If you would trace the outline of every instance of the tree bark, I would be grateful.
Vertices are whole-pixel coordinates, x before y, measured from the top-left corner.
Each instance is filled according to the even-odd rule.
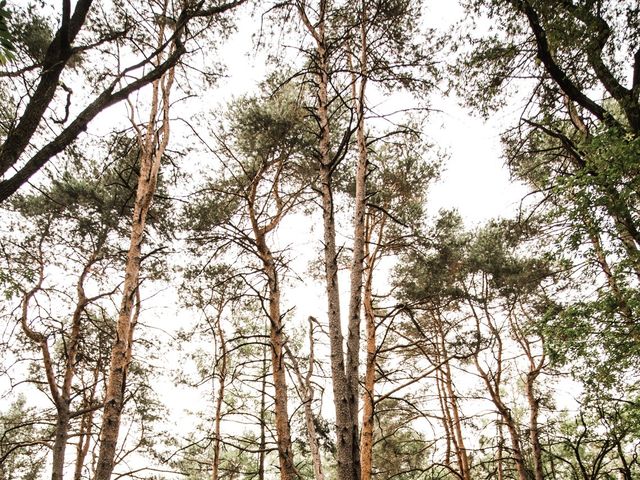
[[[361,480],[371,480],[373,469],[373,451],[375,408],[375,383],[377,350],[376,339],[376,320],[373,302],[373,279],[375,267],[380,257],[386,223],[386,214],[378,216],[370,211],[366,218],[365,230],[366,234],[364,249],[365,261],[365,277],[363,297],[363,305],[366,329],[366,356],[363,401],[362,430],[360,440]],[[376,247],[372,251],[370,246],[373,232],[376,227],[378,228]]]
[[[280,184],[281,161],[276,163],[278,169],[271,189],[275,202],[277,210],[267,225],[260,225],[258,219],[259,213],[256,208],[257,189],[264,174],[269,165],[265,162],[251,181],[247,202],[248,211],[256,247],[262,263],[262,267],[267,279],[272,373],[275,393],[275,416],[277,443],[279,457],[280,475],[281,480],[292,480],[298,477],[294,462],[289,421],[286,370],[284,355],[286,339],[283,328],[280,300],[281,296],[277,266],[271,250],[267,244],[266,235],[277,227],[284,212],[284,206],[279,194]]]
[[[225,391],[227,368],[227,354],[226,341],[221,323],[221,318],[223,306],[221,301],[218,307],[218,316],[215,327],[215,334],[218,337],[220,344],[221,366],[218,375],[219,386],[216,401],[215,411],[214,430],[213,459],[211,480],[218,480],[219,474],[221,435],[221,429],[222,407]]]
[[[336,455],[338,480],[355,480],[360,474],[359,470],[355,471],[353,418],[351,404],[351,387],[347,379],[341,323],[340,301],[338,279],[338,267],[332,181],[332,174],[335,164],[330,148],[329,91],[329,62],[325,32],[325,21],[327,4],[326,0],[320,0],[317,26],[313,25],[307,15],[303,1],[297,3],[301,19],[314,39],[316,50],[315,64],[317,88],[317,101],[316,114],[320,128],[319,143],[319,175],[322,204],[325,278],[328,309],[328,319],[332,386],[336,419]]]
[[[352,71],[352,81],[353,101],[357,119],[356,132],[358,151],[358,159],[356,169],[356,187],[354,201],[355,205],[353,223],[354,230],[353,253],[350,276],[350,298],[348,316],[348,327],[346,371],[349,393],[349,406],[351,413],[351,422],[353,474],[354,479],[359,479],[361,474],[358,427],[359,397],[359,388],[360,314],[362,307],[362,288],[364,272],[365,248],[365,215],[367,160],[367,147],[365,135],[365,123],[364,114],[365,96],[367,81],[367,28],[366,1],[362,0],[360,6],[361,10],[360,27],[360,45],[359,72]],[[375,350],[375,331],[373,341]]]
[[[126,386],[126,377],[132,353],[133,334],[140,305],[139,300],[134,314],[134,299],[138,295],[141,259],[141,250],[144,237],[146,221],[156,187],[161,160],[169,140],[169,97],[174,78],[174,69],[170,68],[167,75],[153,82],[151,111],[143,138],[142,132],[138,131],[140,150],[140,173],[137,186],[130,240],[126,263],[122,297],[116,328],[115,339],[112,348],[103,415],[98,460],[94,480],[109,480],[115,464],[116,449]],[[160,132],[156,132],[155,126],[160,102],[162,102],[162,116]],[[162,44],[164,37],[164,24],[162,24],[158,36],[158,43]]]

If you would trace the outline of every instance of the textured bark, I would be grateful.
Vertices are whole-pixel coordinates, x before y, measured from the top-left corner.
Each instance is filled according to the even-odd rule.
[[[371,480],[373,468],[373,451],[375,407],[375,382],[377,349],[376,340],[376,320],[373,302],[373,279],[375,267],[381,254],[381,248],[386,222],[386,215],[378,216],[369,211],[366,224],[365,255],[366,273],[363,294],[363,306],[366,329],[366,355],[364,385],[363,400],[362,429],[360,441],[361,480]],[[376,246],[372,251],[370,247],[373,230],[378,227]]]
[[[329,74],[328,54],[325,33],[326,0],[320,0],[319,5],[317,26],[312,24],[306,13],[304,2],[298,2],[298,10],[304,24],[314,38],[316,50],[315,63],[317,89],[317,99],[316,116],[320,127],[319,144],[319,169],[320,191],[322,202],[325,277],[328,308],[328,320],[332,385],[336,418],[336,455],[338,480],[353,480],[360,475],[359,469],[355,471],[353,419],[350,399],[351,392],[345,369],[345,362],[341,321],[337,255],[332,180],[332,173],[335,166],[330,150],[329,94],[328,96]]]
[[[121,415],[124,404],[124,395],[126,387],[126,377],[132,354],[133,336],[140,304],[139,300],[134,314],[135,299],[138,294],[141,259],[141,249],[144,238],[146,221],[156,187],[161,160],[169,140],[169,97],[174,78],[173,67],[166,75],[153,83],[152,100],[149,119],[145,132],[141,132],[133,121],[134,127],[137,131],[140,149],[140,173],[136,192],[129,248],[127,255],[122,296],[116,328],[116,334],[112,348],[106,391],[100,439],[100,447],[94,480],[109,480],[114,467]],[[156,118],[160,109],[160,102],[162,117],[160,130],[156,133]],[[164,23],[158,32],[158,43],[162,44],[164,37]]]
[[[284,358],[286,337],[283,329],[280,300],[281,296],[280,286],[276,263],[272,252],[267,243],[266,237],[278,224],[284,213],[284,206],[279,194],[280,184],[279,180],[282,164],[280,163],[271,189],[277,208],[276,213],[266,225],[260,225],[257,217],[261,214],[256,207],[257,190],[262,177],[269,165],[265,163],[252,180],[247,199],[248,214],[251,223],[256,247],[262,263],[262,268],[267,278],[272,372],[274,387],[276,437],[279,457],[280,475],[281,480],[291,480],[298,477],[294,462],[289,421],[286,367]]]
[[[359,388],[360,314],[362,307],[362,289],[364,270],[365,248],[365,214],[367,159],[367,147],[365,135],[365,127],[364,110],[367,79],[367,32],[366,2],[362,0],[360,7],[361,11],[360,26],[360,44],[359,73],[352,68],[352,94],[357,123],[356,128],[356,135],[358,150],[358,160],[356,165],[353,229],[354,227],[353,254],[350,275],[350,297],[348,315],[348,327],[346,369],[346,374],[349,392],[349,404],[351,415],[352,452],[354,479],[359,478],[361,473],[358,429],[359,395]]]

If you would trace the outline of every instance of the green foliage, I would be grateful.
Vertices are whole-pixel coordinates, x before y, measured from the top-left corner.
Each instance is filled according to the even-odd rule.
[[[6,0],[2,0],[0,3],[0,64],[5,64],[13,59],[15,48],[13,42],[13,38],[9,26],[12,15],[6,6]]]
[[[402,401],[388,399],[376,406],[377,413],[375,418],[373,460],[375,478],[384,479],[396,478],[406,480],[418,478],[431,467],[429,457],[431,443],[423,435],[412,423],[414,419],[414,413],[404,405]]]
[[[19,396],[9,407],[6,411],[0,413],[0,480],[37,480],[45,466],[47,451],[46,445],[43,441],[47,434],[32,420],[34,413],[32,408],[27,407],[25,396]]]

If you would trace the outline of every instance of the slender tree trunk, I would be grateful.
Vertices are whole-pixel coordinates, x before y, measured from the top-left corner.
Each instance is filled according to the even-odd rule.
[[[272,372],[275,392],[275,418],[280,470],[280,479],[285,480],[291,480],[298,477],[294,463],[289,422],[287,385],[286,376],[286,368],[284,356],[284,349],[285,339],[281,317],[280,306],[280,291],[276,267],[271,253],[264,242],[264,238],[258,241],[259,249],[264,249],[261,253],[268,279],[269,289],[269,305]]]
[[[61,387],[57,384],[53,361],[51,356],[47,337],[29,327],[27,322],[29,301],[41,289],[44,278],[44,265],[41,263],[38,283],[30,292],[26,293],[23,300],[21,324],[23,331],[29,339],[38,344],[41,352],[48,385],[56,410],[56,421],[54,433],[54,442],[52,450],[52,480],[63,480],[66,449],[69,436],[69,426],[71,415],[72,386],[75,373],[76,360],[81,333],[81,326],[82,314],[89,301],[85,295],[84,284],[92,266],[93,266],[102,247],[104,239],[98,244],[85,265],[76,285],[77,298],[76,305],[71,320],[71,328],[65,349],[66,357],[65,368],[63,374],[63,383]]]
[[[318,151],[319,155],[319,177],[322,202],[325,277],[328,308],[328,322],[332,384],[336,421],[336,456],[338,480],[354,480],[360,476],[358,444],[353,442],[358,433],[354,431],[352,386],[348,380],[345,365],[338,279],[338,266],[332,182],[332,174],[336,160],[331,157],[330,142],[329,97],[328,93],[329,81],[329,58],[325,33],[327,0],[319,0],[318,19],[315,25],[308,19],[305,2],[301,1],[297,2],[298,11],[304,24],[314,39],[316,48],[315,64],[317,88],[317,101],[316,114],[320,130]]]
[[[509,315],[510,325],[512,334],[523,350],[529,362],[529,370],[524,379],[526,397],[529,405],[529,437],[532,449],[535,480],[544,480],[544,475],[542,455],[542,449],[540,441],[540,435],[538,423],[539,411],[539,400],[536,396],[535,389],[536,382],[545,364],[544,343],[544,338],[540,336],[541,348],[540,346],[541,353],[536,355],[533,349],[532,342],[520,326],[517,318],[513,311]],[[527,317],[528,322],[532,320],[522,307],[522,314]]]
[[[103,415],[97,467],[94,480],[109,480],[115,464],[115,457],[126,384],[126,377],[132,353],[132,341],[135,324],[134,302],[139,286],[141,251],[147,216],[155,192],[161,160],[169,140],[169,96],[174,77],[173,67],[166,75],[153,83],[151,112],[144,136],[138,131],[140,150],[140,173],[137,186],[130,240],[126,263],[122,297],[110,362]],[[156,133],[156,121],[160,100],[162,100],[162,119],[160,132]],[[164,25],[162,23],[158,37],[159,44],[164,40]]]
[[[375,413],[375,382],[377,349],[376,340],[376,321],[373,303],[373,278],[375,267],[380,255],[386,223],[386,215],[377,219],[374,213],[367,214],[365,246],[364,244],[366,271],[363,296],[363,303],[366,326],[366,347],[367,353],[366,357],[363,400],[362,429],[360,441],[361,475],[361,480],[371,480],[373,468],[373,436]],[[376,226],[378,227],[377,244],[373,251],[370,249],[372,234]]]
[[[68,407],[66,408],[63,406],[57,409],[57,418],[55,431],[52,464],[52,480],[63,480],[64,465],[66,446],[68,439],[68,430],[70,417]]]
[[[452,433],[452,424],[451,417],[448,406],[444,384],[442,377],[443,374],[440,368],[436,372],[436,386],[440,407],[442,414],[442,421],[445,432],[446,444],[445,457],[444,464],[449,468],[451,468],[451,449],[452,443],[455,444],[455,439]],[[436,362],[440,363],[440,357],[436,355]],[[457,445],[454,445],[456,451],[458,450]]]
[[[338,268],[332,182],[333,162],[330,155],[330,134],[328,104],[328,88],[329,80],[326,48],[324,42],[324,20],[320,25],[322,41],[317,45],[318,57],[318,82],[319,86],[318,103],[318,116],[320,120],[320,141],[319,148],[321,157],[320,172],[324,233],[324,254],[325,274],[328,309],[328,316],[332,381],[336,419],[336,455],[338,480],[354,480],[353,433],[353,425],[350,400],[351,392],[345,370],[338,276]]]
[[[536,397],[534,387],[536,379],[540,370],[533,370],[528,373],[525,380],[526,393],[530,411],[529,424],[529,433],[533,456],[535,480],[544,480],[544,475],[542,457],[542,448],[540,442],[540,438],[538,425],[539,405],[539,401]]]
[[[498,440],[497,453],[497,480],[504,480],[504,461],[503,457],[504,443],[504,438],[501,418],[498,418],[497,425]]]
[[[82,480],[82,471],[86,457],[90,447],[93,428],[93,421],[96,410],[92,409],[82,416],[79,439],[76,449],[76,460],[74,474],[74,480]],[[102,370],[102,363],[99,359],[94,370],[93,382],[89,397],[85,399],[84,403],[87,408],[94,404],[96,391],[101,370]]]
[[[266,421],[265,417],[266,409],[266,391],[267,369],[267,357],[266,346],[263,350],[262,386],[261,395],[260,418],[260,439],[258,461],[258,480],[265,480],[265,469],[266,447]]]
[[[519,480],[528,480],[522,452],[520,432],[519,432],[510,410],[503,401],[500,392],[503,368],[503,344],[500,331],[494,323],[485,302],[482,308],[489,329],[495,340],[497,347],[493,354],[496,361],[496,372],[490,372],[484,369],[480,363],[478,352],[472,357],[477,370],[486,387],[489,394],[509,433],[511,444],[512,454]],[[471,300],[465,285],[465,291],[469,299],[468,302],[475,320],[478,338],[481,336],[481,324],[480,315]],[[486,277],[482,282],[486,286]]]
[[[354,202],[355,206],[353,223],[354,229],[353,255],[351,268],[347,347],[346,374],[350,396],[349,401],[350,405],[352,426],[351,431],[352,436],[353,478],[358,479],[361,474],[358,430],[359,394],[359,380],[360,320],[360,313],[362,306],[362,288],[364,271],[365,249],[365,205],[366,199],[367,149],[365,134],[364,106],[367,81],[367,40],[366,29],[367,25],[366,8],[366,2],[362,0],[360,6],[361,10],[360,29],[360,64],[359,79],[353,71],[352,81],[353,87],[353,98],[357,121],[356,134],[358,149],[358,160],[356,170],[356,186]],[[375,350],[375,331],[373,342]],[[371,472],[370,465],[366,471]]]
[[[285,343],[285,349],[291,360],[295,374],[298,380],[298,387],[303,404],[305,423],[314,472],[314,480],[324,480],[324,475],[316,429],[315,426],[312,405],[314,394],[313,386],[311,381],[313,373],[314,360],[314,346],[313,325],[314,319],[309,316],[309,339],[310,343],[309,366],[305,377],[303,376],[298,362],[296,358]]]
[[[279,184],[280,166],[277,172],[271,189],[277,207],[277,211],[268,224],[263,226],[259,224],[258,219],[259,213],[256,207],[257,190],[268,164],[264,164],[251,181],[247,202],[249,218],[251,223],[256,247],[262,263],[263,270],[267,278],[272,372],[274,386],[276,437],[279,457],[280,475],[281,480],[291,480],[298,477],[294,462],[289,421],[286,367],[284,356],[286,339],[283,326],[280,303],[281,293],[276,263],[271,250],[267,244],[266,235],[276,228],[283,214],[284,207],[279,194]]]
[[[503,402],[499,392],[499,384],[493,385],[489,376],[485,370],[480,365],[476,355],[474,359],[477,368],[486,386],[492,400],[501,417],[503,422],[506,426],[510,436],[512,454],[519,480],[528,480],[528,478],[522,453],[521,440],[519,432],[510,410]]]
[[[446,361],[441,371],[443,384],[446,391],[445,402],[450,410],[451,431],[455,440],[454,444],[456,448],[456,455],[463,480],[471,480],[470,465],[462,431],[462,427],[458,405],[457,396],[454,389],[451,368],[449,361]],[[442,319],[438,317],[435,320],[440,353],[444,359],[448,359],[448,351],[445,340],[445,332],[442,323]]]
[[[360,447],[361,465],[361,480],[371,480],[372,475],[373,463],[372,453],[373,447],[373,436],[375,405],[374,401],[375,381],[376,347],[376,333],[375,318],[373,306],[372,289],[371,281],[372,275],[371,269],[368,269],[365,283],[364,296],[364,306],[366,325],[367,351],[364,385],[363,402],[363,415],[361,441]]]
[[[215,411],[214,430],[213,458],[212,475],[212,480],[218,480],[219,474],[221,435],[222,404],[224,399],[227,368],[227,355],[226,340],[221,325],[222,305],[219,305],[218,317],[215,327],[215,331],[220,343],[221,365],[218,375],[219,386],[216,401]]]

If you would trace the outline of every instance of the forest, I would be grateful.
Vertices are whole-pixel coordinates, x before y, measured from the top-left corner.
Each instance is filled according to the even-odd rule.
[[[640,3],[630,0],[0,0],[0,410],[0,480],[114,480],[119,479],[256,480],[639,480],[640,476]],[[448,106],[452,105],[481,122],[497,125],[504,171],[523,191],[513,209],[475,222],[452,205],[434,207],[434,195],[452,159],[437,126]],[[500,180],[489,172],[489,153],[461,123],[450,140],[469,149],[462,165],[488,196],[501,194]],[[452,189],[448,198],[472,196],[471,190]],[[484,195],[466,199],[484,209]]]

